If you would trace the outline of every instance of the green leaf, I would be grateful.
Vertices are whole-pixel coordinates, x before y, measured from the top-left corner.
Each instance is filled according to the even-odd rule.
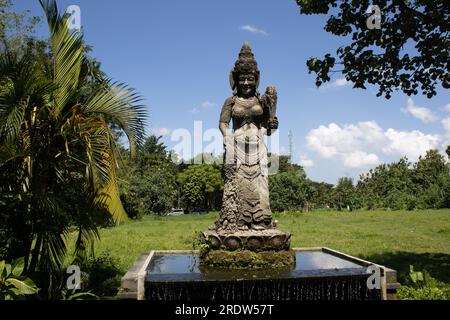
[[[418,282],[419,281],[424,281],[423,273],[421,272],[416,272]]]
[[[25,295],[36,294],[38,291],[38,289],[32,280],[28,278],[22,281],[14,278],[11,278],[6,280],[7,285],[8,283],[14,286],[19,290],[20,294]]]
[[[4,261],[0,261],[0,279],[2,276],[3,272],[5,268],[5,261],[3,260]]]
[[[20,290],[16,289],[18,288],[10,287],[12,288],[8,288],[8,290],[4,293],[7,295],[11,297],[17,297],[21,295]]]
[[[6,271],[5,278],[8,278],[10,276],[11,272],[11,265],[9,264],[5,264],[5,269]]]
[[[22,257],[23,258],[19,258],[13,261],[12,266],[12,275],[16,277],[18,277],[22,275],[24,268],[24,258]]]

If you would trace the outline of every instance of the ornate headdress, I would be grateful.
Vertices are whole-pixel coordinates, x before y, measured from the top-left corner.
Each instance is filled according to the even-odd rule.
[[[255,59],[249,44],[245,42],[242,47],[240,52],[238,60],[237,60],[233,69],[230,74],[230,84],[232,89],[236,92],[236,86],[238,79],[239,74],[254,74],[258,88],[259,84],[260,76],[260,72],[258,69],[257,63]]]

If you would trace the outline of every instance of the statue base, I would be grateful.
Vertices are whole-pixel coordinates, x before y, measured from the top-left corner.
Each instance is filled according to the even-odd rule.
[[[291,234],[272,228],[274,229],[256,230],[250,230],[230,232],[210,230],[202,233],[202,244],[200,264],[206,267],[241,269],[284,268],[291,268],[295,266],[295,253],[290,248]]]
[[[211,249],[216,250],[223,249],[233,251],[240,249],[244,249],[257,252],[260,251],[273,251],[288,250],[290,246],[291,234],[272,228],[273,229],[255,230],[250,230],[230,232],[210,230],[203,233],[204,238]]]
[[[266,251],[256,252],[244,249],[240,249],[235,251],[221,250],[211,250],[202,254],[200,261],[200,266],[205,268],[228,269],[245,269],[249,270],[270,269],[294,269],[296,262],[294,250]]]

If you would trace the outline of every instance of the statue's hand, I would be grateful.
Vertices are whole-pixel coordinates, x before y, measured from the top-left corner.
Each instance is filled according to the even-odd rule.
[[[276,98],[277,98],[277,91],[275,86],[268,86],[266,89],[266,90],[265,94],[271,97]]]
[[[224,135],[223,138],[223,146],[225,151],[234,144],[233,143],[232,137],[231,137],[228,135]]]
[[[277,117],[272,118],[274,119],[268,121],[268,125],[269,129],[273,130],[277,130],[279,125],[279,122]]]

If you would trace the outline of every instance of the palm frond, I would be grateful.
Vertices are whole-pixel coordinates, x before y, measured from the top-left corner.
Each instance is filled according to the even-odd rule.
[[[38,67],[34,57],[31,52],[27,50],[21,57],[16,53],[12,53],[7,51],[0,53],[0,69],[3,72],[0,77],[0,142],[5,142],[9,144],[14,144],[17,137],[25,120],[25,115],[32,113],[32,108],[45,105],[42,97],[51,93],[54,87],[50,81],[46,79],[42,72]]]
[[[144,121],[146,114],[144,106],[139,104],[142,100],[141,96],[124,84],[112,83],[109,80],[106,85],[91,96],[82,106],[82,112],[88,114],[101,114],[107,117],[115,120],[124,131],[127,136],[133,152],[136,146],[142,146],[145,133],[145,125]]]
[[[53,80],[57,88],[54,92],[55,108],[55,116],[58,116],[72,98],[76,91],[79,81],[83,58],[83,43],[81,34],[75,31],[69,30],[69,16],[66,14],[60,17],[55,0],[40,0],[41,5],[46,15],[51,34],[50,40],[53,53]]]
[[[128,217],[121,201],[120,196],[117,180],[116,171],[115,168],[111,174],[109,183],[105,187],[101,187],[95,200],[96,203],[101,206],[105,206],[111,215],[114,222],[118,225],[124,223],[128,221]]]
[[[95,224],[90,221],[87,223],[78,225],[78,234],[77,239],[75,245],[75,258],[74,263],[78,264],[82,264],[87,261],[87,256],[88,252],[93,253],[94,249],[94,242],[100,238],[99,234],[98,229]]]
[[[35,256],[37,260],[36,263],[41,271],[48,271],[53,273],[57,273],[61,271],[63,260],[66,253],[66,240],[69,233],[67,227],[64,223],[64,218],[60,215],[65,215],[58,203],[58,199],[53,195],[47,194],[35,200],[36,207],[35,209],[40,213],[45,212],[45,215],[38,214],[40,219],[35,227],[35,231],[42,240],[37,242],[35,249],[40,254]]]
[[[19,133],[24,119],[25,111],[28,105],[28,100],[19,102],[17,105],[11,104],[8,103],[8,99],[0,95],[0,143],[5,143],[10,145],[14,144]]]
[[[84,119],[78,124],[78,128],[81,140],[84,143],[87,156],[87,163],[90,167],[89,172],[93,174],[91,189],[95,190],[97,185],[103,186],[108,184],[110,179],[110,173],[114,168],[114,156],[110,147],[110,134],[107,125],[103,119],[90,117]]]
[[[94,204],[98,207],[104,207],[111,215],[115,223],[119,224],[127,221],[127,216],[120,200],[116,171],[117,165],[112,143],[113,139],[107,124],[102,118],[92,116],[82,120],[75,126],[79,131],[80,139],[84,144],[87,156],[86,176],[88,183],[88,190],[94,190],[95,194]]]

